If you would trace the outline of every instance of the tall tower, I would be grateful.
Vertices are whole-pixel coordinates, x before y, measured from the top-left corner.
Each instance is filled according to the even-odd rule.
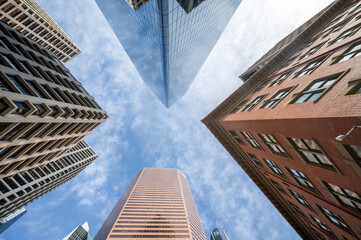
[[[185,175],[176,169],[167,169],[145,168],[134,176],[132,180],[95,237],[94,240],[115,239],[133,239],[146,238],[169,239],[178,239],[206,240],[205,236],[188,183]]]
[[[222,229],[216,228],[211,232],[211,236],[210,240],[229,240],[226,234]]]
[[[85,224],[80,225],[76,228],[64,238],[62,239],[65,240],[93,240],[93,238],[90,232],[90,228],[89,227],[88,222],[83,223]]]
[[[143,80],[166,107],[170,106],[184,95],[219,38],[242,0],[151,0],[96,0],[97,3]]]
[[[361,129],[353,126],[361,126],[361,71],[361,25],[359,20],[361,12],[361,1],[337,0],[282,40],[241,76],[245,83],[223,102],[202,121],[293,227],[303,239],[361,239]],[[259,63],[262,67],[258,69]]]
[[[64,64],[68,62],[80,53],[79,49],[75,44],[61,28],[51,17],[46,11],[33,0],[4,0],[0,2],[0,20],[39,44],[40,44],[47,50],[51,52]]]
[[[54,161],[48,162],[47,164],[25,168],[20,172],[8,177],[4,177],[0,178],[0,218],[7,217],[19,209],[68,181],[74,177],[86,167],[99,157],[85,141],[80,141],[72,148],[60,158]]]

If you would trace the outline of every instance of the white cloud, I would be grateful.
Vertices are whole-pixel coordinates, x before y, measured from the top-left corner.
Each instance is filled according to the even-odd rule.
[[[39,4],[48,10],[83,52],[67,65],[71,71],[85,86],[110,116],[107,122],[95,130],[87,139],[100,157],[73,180],[59,188],[65,200],[76,201],[79,207],[90,211],[81,213],[90,218],[91,214],[97,214],[98,220],[93,225],[93,234],[98,229],[124,189],[135,171],[147,166],[168,167],[178,168],[187,176],[207,237],[214,226],[223,227],[231,239],[285,239],[296,238],[296,234],[272,205],[205,127],[199,121],[237,88],[242,84],[238,76],[283,37],[319,11],[332,1],[244,0],[186,95],[170,109],[166,109],[143,83],[126,54],[107,24],[93,0],[63,1],[55,1],[38,0]]]

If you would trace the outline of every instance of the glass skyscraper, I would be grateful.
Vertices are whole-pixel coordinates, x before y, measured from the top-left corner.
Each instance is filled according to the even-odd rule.
[[[116,35],[144,81],[165,106],[169,107],[184,95],[214,46],[242,0],[96,0],[97,3]]]
[[[210,240],[229,240],[226,234],[222,229],[216,228],[211,232],[211,236]]]

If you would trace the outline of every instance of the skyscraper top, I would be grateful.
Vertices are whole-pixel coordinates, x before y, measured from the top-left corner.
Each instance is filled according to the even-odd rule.
[[[185,94],[236,10],[242,0],[231,0],[227,1],[219,0],[206,1],[196,0],[156,0],[152,1],[138,0],[96,0],[97,3],[143,80],[164,105],[168,107],[175,103]]]
[[[34,41],[44,46],[48,50],[55,54],[60,61],[64,64],[68,62],[80,53],[79,49],[75,44],[62,29],[44,9],[33,0],[5,0],[0,3],[1,15],[0,20],[23,34]]]
[[[222,229],[216,228],[211,232],[211,238],[209,239],[214,240],[229,240],[226,234]]]

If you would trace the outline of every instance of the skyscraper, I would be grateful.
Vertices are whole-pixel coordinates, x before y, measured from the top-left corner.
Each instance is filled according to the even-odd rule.
[[[97,126],[106,121],[107,116],[105,111],[98,105],[94,99],[64,66],[56,61],[56,57],[41,46],[11,28],[0,21],[0,146],[0,178],[10,176],[28,169],[44,165],[59,158],[65,152],[86,136],[90,134]]]
[[[80,141],[72,148],[60,158],[41,165],[37,165],[25,168],[11,176],[0,178],[0,217],[6,217],[10,215],[18,209],[23,207],[73,178],[86,167],[99,157],[85,141]]]
[[[37,43],[42,45],[45,49],[53,53],[64,64],[68,62],[80,53],[79,49],[75,44],[61,28],[51,17],[46,11],[33,0],[4,0],[0,2],[0,20],[23,34]]]
[[[185,94],[203,64],[241,2],[240,0],[152,0],[96,0],[97,3],[143,80],[167,108],[173,104]]]
[[[91,235],[88,223],[86,221],[84,224],[80,225],[76,228],[64,238],[62,239],[65,240],[93,240],[93,238]]]
[[[19,219],[28,211],[23,207],[22,207],[6,217],[0,218],[0,234],[2,233]]]
[[[210,240],[229,240],[226,234],[222,229],[216,228],[211,232],[211,236]]]
[[[115,239],[130,239],[147,238],[206,240],[205,236],[188,183],[185,175],[176,169],[167,169],[145,168],[136,174],[122,195],[95,237],[94,240]]]
[[[361,26],[360,22],[361,10],[361,1],[337,0],[305,25],[290,39],[282,41],[285,45],[280,48],[275,47],[270,55],[257,62],[265,64],[246,80],[244,84],[215,109],[202,121],[293,227],[303,239],[361,239],[361,129],[353,126],[361,126],[361,82],[360,77],[361,61]]]

